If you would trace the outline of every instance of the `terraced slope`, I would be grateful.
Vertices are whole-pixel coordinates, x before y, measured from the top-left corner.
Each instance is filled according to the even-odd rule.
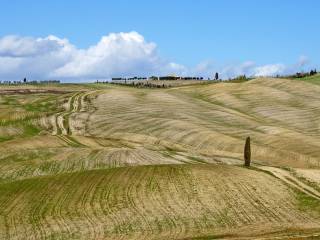
[[[170,165],[142,167],[118,168],[110,170],[98,170],[29,179],[10,183],[0,184],[0,239],[143,239],[180,239],[189,237],[222,236],[245,236],[258,235],[267,232],[280,232],[286,230],[287,234],[293,234],[301,229],[307,229],[314,232],[319,225],[319,220],[311,216],[307,211],[299,210],[299,202],[298,195],[279,180],[265,173],[238,167],[218,165]]]

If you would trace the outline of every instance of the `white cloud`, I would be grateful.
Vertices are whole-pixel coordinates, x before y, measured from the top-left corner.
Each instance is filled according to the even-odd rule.
[[[30,76],[33,78],[48,78],[55,69],[60,67],[72,60],[74,55],[77,50],[74,46],[70,44],[68,40],[58,38],[54,36],[49,36],[45,38],[17,37],[19,36],[7,36],[0,39],[0,80],[15,80],[20,79],[26,76]]]
[[[70,81],[105,79],[114,76],[143,76],[169,74],[192,75],[207,77],[213,77],[215,72],[219,72],[221,78],[229,78],[245,74],[248,76],[267,76],[285,73],[306,65],[308,61],[307,57],[302,56],[296,65],[286,66],[282,64],[270,64],[259,66],[254,61],[246,61],[242,63],[238,63],[219,65],[209,60],[201,62],[197,65],[193,67],[187,67],[178,63],[172,62],[160,57],[157,51],[157,47],[155,43],[146,41],[143,36],[136,32],[122,33],[112,33],[102,37],[98,43],[85,49],[78,48],[72,44],[66,39],[59,38],[51,35],[44,38],[39,38],[12,36],[6,36],[0,39],[0,80],[18,80],[24,77],[31,79],[58,79]]]
[[[286,68],[286,66],[282,64],[269,64],[267,65],[256,67],[253,69],[253,76],[274,76],[278,74],[282,74],[285,72]]]
[[[31,57],[52,52],[58,50],[59,46],[58,41],[49,38],[40,38],[36,39],[29,37],[8,36],[4,36],[0,41],[0,56],[5,57]]]
[[[184,66],[179,64],[164,60],[157,54],[157,48],[155,43],[145,41],[144,37],[136,32],[131,32],[127,33],[113,33],[102,37],[98,43],[86,49],[78,49],[66,39],[61,39],[55,36],[49,36],[45,38],[38,38],[11,36],[7,36],[0,39],[0,79],[20,79],[27,75],[33,78],[41,78],[46,79],[51,78],[83,80],[102,78],[109,78],[113,76],[124,76],[157,74],[180,73],[185,70]]]
[[[160,60],[156,52],[156,44],[146,42],[142,36],[135,32],[131,32],[129,33],[124,33],[112,34],[102,37],[100,41],[95,45],[88,48],[88,49],[76,51],[72,60],[63,66],[57,69],[53,73],[54,76],[65,77],[101,77],[124,74],[125,75],[135,73],[146,72],[156,70],[155,68],[160,61]]]

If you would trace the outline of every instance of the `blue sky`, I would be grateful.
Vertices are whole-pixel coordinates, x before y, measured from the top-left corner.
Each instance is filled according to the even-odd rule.
[[[14,47],[8,47],[8,39],[0,47],[0,63],[13,62],[18,68],[18,59],[8,59],[8,54],[17,58],[27,58],[26,54],[17,56],[13,51],[23,51],[17,48],[17,42],[25,41],[25,38],[36,40],[51,35],[61,39],[67,39],[69,44],[80,50],[86,50],[98,44],[103,36],[107,36],[111,33],[126,33],[135,32],[144,38],[142,46],[135,42],[135,47],[131,44],[126,54],[121,53],[132,62],[137,61],[131,67],[123,70],[125,75],[138,74],[140,71],[132,68],[141,68],[141,74],[181,72],[187,74],[198,74],[202,68],[205,75],[209,75],[216,70],[230,75],[244,72],[255,73],[259,67],[279,65],[279,73],[320,66],[320,34],[318,30],[320,23],[319,13],[320,1],[312,0],[303,1],[287,0],[276,1],[230,0],[220,1],[204,0],[194,1],[190,0],[160,1],[99,1],[95,0],[87,1],[76,0],[35,1],[1,0],[0,5],[0,38],[5,38],[12,35],[19,37],[11,40]],[[56,76],[61,77],[64,72],[71,78],[101,78],[108,75],[121,74],[121,69],[104,72],[96,69],[97,74],[91,69],[96,67],[90,66],[90,73],[73,75],[66,70]],[[151,43],[155,45],[152,53],[142,54],[138,60],[128,54],[134,48],[144,47]],[[0,77],[17,78],[7,70],[2,73],[0,68]],[[55,57],[52,64],[57,68],[69,63],[65,58],[59,66]],[[24,62],[20,68],[27,69],[33,63],[29,55],[28,63]],[[48,77],[35,69],[31,77]],[[104,48],[100,48],[95,51],[110,51],[114,45]],[[108,66],[110,59],[102,62]],[[89,58],[82,55],[83,62]],[[80,58],[78,53],[71,53],[72,56],[76,55]],[[169,68],[173,64],[179,68]],[[73,71],[77,64],[73,63]],[[155,61],[157,66],[151,66]]]

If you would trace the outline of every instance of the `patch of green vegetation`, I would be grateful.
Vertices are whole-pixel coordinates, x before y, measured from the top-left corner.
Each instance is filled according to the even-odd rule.
[[[16,106],[20,105],[16,97],[14,96],[2,96],[1,99],[1,105],[12,106]]]
[[[10,168],[15,170],[6,173],[2,173],[0,177],[0,183],[9,183],[21,178],[29,178],[34,176],[32,175],[36,172],[47,175],[51,174],[55,174],[59,171],[56,171],[57,168],[55,162],[51,160],[50,161],[51,157],[55,155],[55,152],[49,151],[39,150],[41,151],[35,150],[30,151],[21,151],[18,153],[10,154],[0,159],[0,167]]]
[[[40,133],[40,129],[35,126],[30,124],[26,124],[25,126],[24,124],[24,135],[27,136],[34,136],[39,134]]]
[[[61,96],[57,96],[56,94],[51,94],[53,95],[45,96],[41,96],[40,98],[33,102],[28,104],[25,106],[25,110],[38,113],[44,113],[51,114],[59,112],[63,110],[62,103],[62,102],[68,98],[69,94],[65,94]]]
[[[18,127],[24,130],[22,131],[24,132],[14,135],[16,136],[0,136],[0,142],[3,142],[11,140],[18,137],[30,137],[38,135],[40,133],[41,129],[40,129],[31,123],[30,123],[26,120],[15,120],[13,121],[1,122],[0,126],[11,126]],[[33,118],[28,118],[28,120],[32,119]]]
[[[58,106],[53,102],[37,102],[35,103],[29,103],[25,105],[23,105],[23,107],[26,111],[33,112],[47,112],[51,110],[56,110],[56,106]]]
[[[34,94],[35,95],[13,95],[3,96],[2,95],[0,104],[3,105],[8,106],[11,108],[24,110],[28,112],[47,112],[56,111],[59,105],[58,103],[57,105],[57,96],[55,95]]]
[[[0,136],[0,142],[3,142],[11,140],[15,137],[11,136]]]
[[[8,141],[17,138],[31,137],[39,134],[41,130],[40,127],[34,124],[39,118],[51,115],[62,111],[63,105],[63,101],[68,98],[69,94],[63,94],[62,95],[52,94],[29,94],[5,95],[0,97],[0,110],[1,108],[5,109],[5,114],[2,115],[0,121],[0,125],[4,127],[8,127],[19,128],[24,130],[14,136],[10,137],[6,136],[0,136],[0,142]]]
[[[296,193],[296,198],[298,202],[298,206],[300,210],[305,211],[313,212],[314,213],[319,217],[320,217],[320,200],[317,199],[310,196],[303,192],[297,190]]]
[[[42,94],[37,94],[33,95],[19,95],[1,96],[0,101],[0,110],[2,106],[6,110],[7,114],[1,117],[0,122],[1,126],[16,125],[21,125],[30,120],[39,118],[43,116],[51,115],[61,111],[61,100],[60,96],[54,95],[49,96]],[[18,116],[12,119],[12,115]],[[63,99],[66,96],[62,96]]]
[[[309,76],[301,78],[294,78],[294,80],[307,82],[310,83],[318,85],[320,85],[320,74],[316,74],[318,75]]]

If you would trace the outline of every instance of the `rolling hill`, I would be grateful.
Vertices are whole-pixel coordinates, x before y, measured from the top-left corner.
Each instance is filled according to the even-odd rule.
[[[262,78],[240,83],[224,83],[184,85],[163,89],[149,89],[103,84],[69,84],[37,86],[0,86],[0,239],[214,239],[218,238],[235,239],[300,239],[320,236],[320,86],[311,82],[283,79]],[[254,164],[250,169],[242,167],[244,139],[249,135],[252,140],[252,156]]]

